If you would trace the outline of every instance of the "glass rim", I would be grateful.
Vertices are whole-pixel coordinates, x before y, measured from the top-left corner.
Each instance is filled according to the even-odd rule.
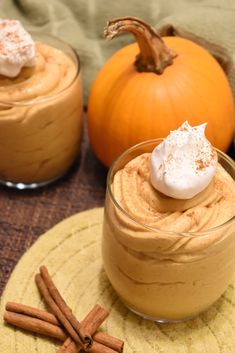
[[[210,234],[226,226],[235,221],[235,216],[234,216],[225,222],[217,226],[205,230],[193,232],[187,231],[189,232],[179,232],[163,230],[157,227],[153,227],[139,221],[132,216],[128,214],[128,212],[119,204],[115,198],[111,189],[111,178],[113,174],[114,169],[117,163],[119,162],[132,151],[136,150],[142,146],[159,142],[163,142],[163,138],[158,138],[154,139],[146,140],[145,141],[138,143],[127,149],[114,160],[111,165],[108,172],[107,179],[107,187],[108,193],[111,199],[114,204],[121,212],[123,214],[130,220],[139,226],[140,226],[149,231],[156,232],[163,232],[170,235],[178,235],[191,236],[191,237],[200,235],[205,236]],[[217,153],[225,159],[231,166],[235,167],[235,162],[225,153],[214,147]]]
[[[54,35],[39,32],[35,31],[29,31],[30,35],[34,36],[38,36],[38,39],[35,39],[35,42],[40,42],[40,36],[43,37],[56,40],[58,43],[62,44],[67,47],[71,51],[74,56],[76,61],[75,66],[76,64],[76,72],[73,78],[69,84],[65,87],[59,91],[53,94],[38,99],[37,101],[34,97],[34,99],[23,100],[1,101],[0,99],[0,105],[8,107],[34,106],[35,105],[48,102],[54,99],[60,95],[69,88],[71,87],[78,77],[80,73],[81,69],[81,65],[80,58],[78,54],[74,48],[70,44],[65,41]]]

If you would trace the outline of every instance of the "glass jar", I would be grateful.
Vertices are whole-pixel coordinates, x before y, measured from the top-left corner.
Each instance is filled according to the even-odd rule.
[[[104,269],[113,287],[123,302],[134,312],[146,318],[160,322],[175,322],[184,320],[195,316],[209,307],[221,296],[230,282],[235,270],[235,217],[216,227],[201,232],[178,232],[163,230],[148,225],[141,222],[122,207],[115,197],[112,189],[114,176],[122,168],[131,160],[143,153],[152,151],[162,140],[158,139],[142,143],[131,148],[121,155],[113,164],[108,174],[103,226],[102,253]],[[235,173],[234,162],[225,154],[217,150],[219,162],[235,181]],[[134,188],[129,194],[134,193]]]
[[[79,152],[82,127],[83,108],[79,58],[74,50],[67,44],[55,37],[43,34],[31,33],[36,45],[36,66],[23,68],[18,76],[14,78],[0,77],[0,184],[21,189],[34,188],[45,185],[61,177],[73,163],[77,157]]]

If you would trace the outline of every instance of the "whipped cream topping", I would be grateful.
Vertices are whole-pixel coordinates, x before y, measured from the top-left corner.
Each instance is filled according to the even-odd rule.
[[[207,187],[215,174],[217,163],[217,153],[205,136],[206,123],[192,128],[186,120],[176,131],[171,131],[166,139],[154,149],[150,157],[150,180],[154,188],[164,194],[173,198],[182,199],[190,199]]]
[[[35,44],[29,33],[23,28],[21,24],[18,20],[0,19],[0,74],[9,77],[16,77],[21,71],[22,67],[26,66],[30,67],[35,65]]]

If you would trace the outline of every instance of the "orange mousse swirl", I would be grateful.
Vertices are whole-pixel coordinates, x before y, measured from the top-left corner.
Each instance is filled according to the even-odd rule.
[[[20,102],[30,100],[45,98],[63,90],[65,88],[69,86],[75,78],[77,71],[76,67],[71,59],[68,57],[61,51],[48,45],[38,42],[36,45],[36,52],[35,67],[27,67],[23,68],[19,75],[14,78],[9,78],[4,76],[0,76],[0,102]]]
[[[234,253],[235,249],[234,217],[235,213],[235,184],[233,179],[222,166],[218,163],[216,174],[207,188],[189,200],[177,200],[162,194],[152,187],[150,182],[149,153],[145,153],[133,159],[116,172],[111,182],[106,198],[103,229],[102,248],[103,263],[107,275],[112,285],[120,297],[130,308],[146,317],[163,320],[180,320],[194,316],[206,309],[219,298],[229,284],[234,273],[235,265]]]
[[[218,164],[217,173],[207,188],[191,199],[187,200],[177,200],[162,194],[152,187],[150,180],[149,160],[150,154],[146,153],[137,157],[128,163],[120,170],[116,173],[111,187],[113,195],[116,201],[121,207],[130,217],[138,222],[147,226],[146,231],[138,223],[132,222],[119,211],[114,211],[113,220],[120,231],[120,241],[122,241],[122,230],[125,234],[123,240],[125,244],[125,237],[128,237],[128,242],[133,249],[155,252],[155,258],[159,252],[164,253],[172,258],[178,254],[182,259],[183,254],[188,255],[193,250],[199,250],[205,248],[211,243],[215,242],[225,234],[218,231],[214,237],[202,236],[197,236],[197,232],[205,231],[223,224],[235,216],[235,195],[234,182],[229,174]],[[182,233],[192,232],[196,235],[190,238]],[[198,255],[203,257],[203,252]]]
[[[15,78],[0,77],[0,179],[15,182],[29,183],[47,181],[61,176],[73,162],[78,152],[81,132],[82,116],[82,98],[80,78],[78,74],[78,64],[65,53],[49,45],[40,42],[36,44],[36,63],[34,67],[23,68],[19,75]]]

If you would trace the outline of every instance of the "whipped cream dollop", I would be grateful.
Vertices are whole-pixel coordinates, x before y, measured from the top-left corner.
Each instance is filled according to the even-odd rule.
[[[22,67],[26,66],[30,67],[35,65],[35,56],[36,55],[35,44],[30,34],[26,31],[18,20],[0,19],[0,74],[9,77],[16,77],[20,72]]]
[[[210,142],[206,139],[205,134],[206,123],[192,128],[187,121],[176,130],[171,132],[153,151],[150,157],[150,180],[154,188],[164,194],[173,198],[182,199],[190,199],[207,187],[215,174],[217,163],[217,154]]]

